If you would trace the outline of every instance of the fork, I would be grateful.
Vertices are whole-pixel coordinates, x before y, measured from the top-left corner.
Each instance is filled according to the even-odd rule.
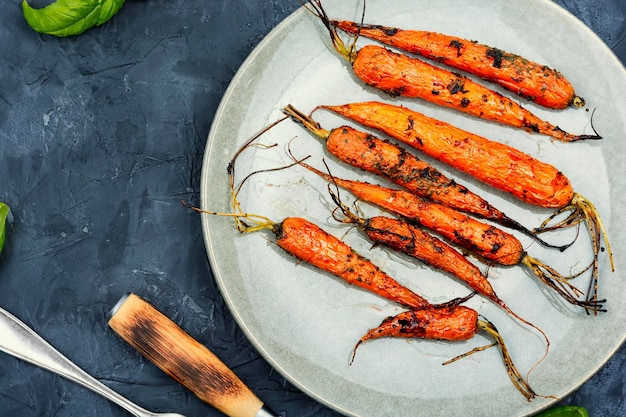
[[[144,409],[108,387],[97,380],[68,359],[25,324],[4,309],[0,308],[0,350],[25,361],[48,370],[77,383],[85,387],[115,403],[137,417],[185,417],[184,415],[173,413],[155,413]]]

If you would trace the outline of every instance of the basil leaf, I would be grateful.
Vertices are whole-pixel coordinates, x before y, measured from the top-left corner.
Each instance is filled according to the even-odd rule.
[[[537,417],[589,417],[587,410],[583,407],[575,406],[561,406],[546,411],[537,415]]]
[[[101,25],[109,20],[112,16],[116,14],[119,9],[121,8],[125,1],[126,0],[101,0],[101,6],[97,26]]]
[[[4,203],[0,202],[0,252],[2,249],[4,244],[5,238],[5,228],[6,220],[8,216],[9,212],[9,207]]]
[[[108,21],[122,6],[125,0],[58,0],[40,9],[33,8],[28,4],[27,0],[22,0],[22,7],[24,16],[29,25],[37,32],[43,33],[60,37],[77,35],[94,26],[98,26]]]

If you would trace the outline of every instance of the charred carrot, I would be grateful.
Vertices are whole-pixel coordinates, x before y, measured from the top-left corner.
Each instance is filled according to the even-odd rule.
[[[341,240],[326,232],[316,225],[305,219],[292,217],[284,219],[281,223],[272,225],[271,229],[275,236],[278,246],[299,259],[341,278],[349,284],[363,288],[401,305],[413,308],[424,308],[431,305],[427,300],[400,284],[381,270],[369,260],[358,254],[349,246]]]
[[[358,50],[355,46],[356,40],[347,48],[340,38],[318,0],[311,0],[309,10],[322,20],[330,33],[334,49],[350,62],[355,75],[368,85],[388,93],[393,96],[423,99],[435,104],[454,109],[473,116],[569,142],[587,139],[601,139],[600,135],[573,135],[540,118],[514,101],[458,73],[454,73],[409,56],[391,51],[376,45],[367,45]]]
[[[455,276],[465,283],[476,292],[488,298],[509,311],[505,304],[495,293],[493,288],[487,279],[478,268],[457,251],[436,237],[419,228],[404,221],[384,216],[377,216],[369,218],[364,218],[352,212],[339,198],[339,194],[329,189],[333,200],[345,218],[339,220],[334,212],[335,219],[348,223],[354,223],[363,231],[374,244],[381,244],[417,259],[426,264]]]
[[[592,239],[594,264],[588,293],[591,299],[597,300],[598,259],[602,239],[607,249],[612,270],[614,268],[612,254],[606,231],[595,206],[586,198],[575,192],[569,179],[558,169],[512,147],[463,130],[444,122],[429,117],[405,107],[379,102],[366,102],[332,106],[319,106],[365,126],[376,129],[491,186],[512,195],[526,203],[545,208],[557,208],[555,216],[567,211],[572,211],[568,219],[557,226],[546,228],[546,224],[554,217],[549,218],[536,232],[568,226],[585,221]]]
[[[277,223],[273,222],[266,217],[237,213],[226,214],[206,211],[191,207],[195,210],[209,214],[233,217],[240,219],[238,229],[243,233],[256,232],[262,230],[270,230],[274,235],[278,246],[299,260],[307,263],[321,270],[340,278],[350,285],[359,287],[400,305],[414,309],[446,306],[460,303],[468,298],[456,299],[443,304],[433,305],[424,298],[401,284],[383,271],[371,261],[355,251],[347,244],[306,219],[298,217],[288,217]]]
[[[382,245],[407,255],[435,268],[448,273],[463,282],[479,294],[484,296],[524,323],[529,325],[540,331],[548,341],[547,336],[539,329],[512,311],[497,294],[488,280],[473,263],[456,250],[436,237],[417,227],[403,220],[382,216],[364,218],[354,213],[342,202],[334,191],[329,190],[334,201],[345,217],[339,221],[356,224],[374,244]]]
[[[580,107],[585,105],[584,99],[576,95],[572,84],[558,71],[515,54],[493,47],[463,38],[436,32],[420,30],[409,30],[378,25],[361,24],[343,20],[331,20],[330,24],[354,36],[363,36],[394,47],[409,53],[417,54],[445,65],[477,76],[487,81],[495,83],[512,92],[545,107],[555,109],[563,109],[569,106]]]
[[[232,198],[231,205],[233,211],[229,213],[212,212],[186,205],[193,210],[208,214],[233,218],[237,229],[240,233],[249,233],[264,230],[270,230],[276,238],[276,244],[288,253],[300,260],[342,279],[347,283],[369,291],[403,306],[414,309],[434,306],[426,299],[399,283],[369,260],[356,252],[347,244],[308,220],[298,217],[288,217],[279,222],[274,222],[268,217],[243,213],[237,198],[243,184],[250,176],[246,177],[242,183],[236,185],[234,180],[235,172],[235,162],[245,148],[250,146],[260,133],[244,144],[229,163],[227,169]],[[441,306],[459,303],[468,298],[451,300]]]
[[[477,220],[448,206],[434,202],[407,191],[388,188],[377,184],[339,178],[323,172],[301,161],[300,165],[322,177],[330,183],[349,191],[360,200],[374,204],[415,224],[420,225],[433,231],[444,237],[449,241],[466,249],[486,260],[505,266],[517,265],[523,258],[524,251],[521,242],[512,235],[493,226]]]
[[[294,120],[302,124],[317,137],[325,141],[326,149],[338,159],[355,167],[380,176],[418,195],[448,206],[457,210],[483,218],[524,233],[532,237],[537,237],[531,231],[493,206],[484,199],[442,173],[434,167],[397,145],[347,126],[329,130],[324,129],[310,117],[304,114],[289,104],[283,111]],[[548,245],[543,240],[537,239],[541,244]]]
[[[578,300],[581,292],[569,282],[570,277],[565,277],[549,266],[528,254],[516,237],[497,228],[474,219],[447,207],[424,199],[402,190],[394,190],[377,185],[338,178],[322,172],[301,161],[299,164],[321,176],[334,185],[348,190],[362,201],[370,202],[405,219],[401,220],[381,216],[365,219],[355,214],[339,199],[338,194],[329,189],[332,199],[344,215],[345,221],[357,224],[375,244],[380,244],[418,259],[436,268],[446,271],[467,284],[478,293],[487,297],[514,315],[496,295],[487,279],[478,268],[458,252],[445,243],[415,226],[420,225],[437,233],[450,241],[492,262],[506,266],[521,265],[527,268],[545,284],[557,292],[563,299],[588,311],[603,311],[602,306],[603,300]]]
[[[443,162],[523,201],[538,206],[548,208],[559,208],[571,202],[574,192],[572,184],[562,172],[552,165],[543,162],[511,146],[468,132],[453,125],[430,117],[406,107],[375,101],[335,105],[324,105],[317,107],[329,111],[365,126],[373,128],[434,158]]]
[[[476,311],[468,307],[461,306],[447,308],[414,310],[403,312],[395,316],[386,318],[378,327],[369,330],[356,344],[353,350],[352,361],[358,348],[364,342],[385,337],[394,337],[428,339],[432,340],[457,341],[469,340],[481,331],[494,339],[494,343],[498,345],[508,375],[514,385],[527,400],[533,400],[537,395],[520,373],[513,361],[504,340],[494,325],[488,321],[481,319]],[[478,348],[473,351],[482,350],[485,348]]]

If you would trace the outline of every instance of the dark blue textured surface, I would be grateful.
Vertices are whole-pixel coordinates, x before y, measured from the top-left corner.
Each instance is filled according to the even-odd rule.
[[[128,1],[111,21],[76,38],[59,39],[36,34],[25,23],[18,0],[0,0],[0,200],[11,205],[14,218],[8,229],[6,249],[0,256],[0,305],[26,322],[57,348],[97,378],[138,403],[156,411],[176,411],[191,416],[219,416],[121,341],[106,325],[106,313],[125,292],[137,292],[216,352],[264,401],[285,416],[337,416],[298,391],[268,366],[237,328],[213,280],[203,244],[199,216],[181,207],[180,198],[198,203],[201,163],[210,123],[224,91],[240,64],[264,35],[300,4],[295,0]],[[6,355],[0,353],[0,416],[28,417],[35,416],[126,416],[123,410],[75,384]],[[564,401],[587,407],[592,417],[626,416],[626,348],[622,348],[597,375]],[[591,28],[626,62],[626,2],[622,0],[557,0]]]

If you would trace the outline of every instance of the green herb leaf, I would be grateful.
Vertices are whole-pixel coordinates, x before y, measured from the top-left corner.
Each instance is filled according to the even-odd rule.
[[[38,32],[61,37],[77,35],[94,26],[98,26],[108,21],[124,4],[125,0],[58,0],[40,9],[33,8],[28,4],[27,0],[23,0],[22,7],[25,19],[34,30]]]
[[[6,220],[8,216],[9,212],[9,207],[4,203],[0,202],[0,251],[2,251],[5,239],[5,228]]]
[[[582,407],[576,406],[563,406],[551,409],[537,415],[537,417],[589,417],[586,409]]]

